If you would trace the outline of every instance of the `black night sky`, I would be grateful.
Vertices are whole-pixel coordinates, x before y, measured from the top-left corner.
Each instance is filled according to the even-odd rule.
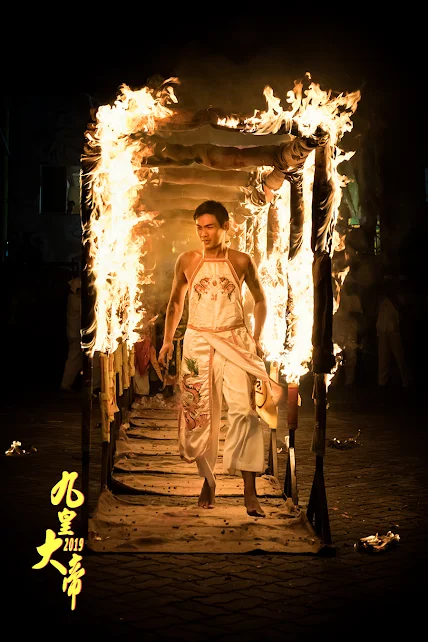
[[[96,7],[66,18],[63,26],[52,28],[52,14],[27,16],[25,25],[17,21],[8,24],[9,39],[3,40],[2,92],[12,100],[12,137],[21,136],[26,150],[19,153],[21,160],[11,158],[11,181],[10,206],[13,211],[13,182],[24,170],[12,170],[41,143],[26,135],[26,123],[21,118],[18,107],[31,99],[42,117],[48,119],[46,105],[77,113],[72,126],[83,133],[90,118],[90,108],[114,102],[123,83],[134,89],[142,88],[152,76],[179,78],[181,84],[176,90],[180,105],[186,106],[186,98],[197,96],[197,104],[189,103],[190,108],[221,107],[230,112],[266,108],[263,88],[269,84],[285,108],[286,92],[308,71],[322,89],[346,93],[361,90],[361,99],[353,119],[354,132],[374,125],[382,129],[384,173],[388,186],[385,196],[389,217],[401,218],[407,206],[414,221],[415,230],[426,225],[424,182],[424,170],[428,165],[427,156],[423,42],[426,37],[419,16],[388,11],[378,17],[354,5],[343,9],[344,17],[340,15],[340,6],[327,5],[302,11],[279,9],[274,6],[252,8],[244,7],[236,16],[224,6],[173,9],[163,5],[155,15],[144,5],[111,14]],[[55,124],[48,135],[54,136]]]
[[[138,90],[151,76],[178,77],[184,87],[198,81],[200,107],[206,107],[218,101],[227,110],[240,109],[244,103],[254,109],[265,109],[263,87],[269,84],[285,106],[286,91],[308,71],[321,88],[341,92],[362,91],[355,120],[360,117],[369,122],[374,116],[383,123],[388,141],[387,157],[394,158],[386,173],[391,177],[391,185],[414,191],[408,184],[410,176],[418,176],[423,201],[424,169],[427,165],[426,127],[423,44],[426,38],[422,20],[416,14],[396,13],[391,9],[378,16],[359,5],[345,6],[340,14],[341,5],[326,4],[324,8],[297,10],[276,9],[276,5],[254,9],[245,6],[235,15],[225,7],[174,8],[162,6],[156,14],[144,5],[111,14],[98,8],[75,13],[72,18],[67,17],[62,28],[52,28],[52,15],[27,17],[27,25],[34,25],[31,31],[17,21],[8,25],[9,40],[3,40],[3,91],[17,101],[32,97],[52,96],[89,113],[89,107],[114,102],[122,83]],[[177,94],[182,105],[180,87]]]
[[[103,15],[100,22],[90,12],[84,17],[65,21],[64,30],[52,29],[48,21],[36,20],[36,27],[31,34],[18,27],[10,28],[11,40],[3,42],[4,62],[2,71],[5,91],[36,92],[70,95],[81,92],[95,96],[100,102],[109,101],[121,84],[126,83],[135,88],[143,85],[148,77],[157,74],[168,77],[212,61],[245,68],[252,62],[264,67],[267,81],[272,69],[279,69],[293,77],[301,77],[308,69],[319,82],[336,83],[339,90],[350,91],[359,88],[372,95],[386,91],[396,94],[397,103],[405,110],[403,90],[415,94],[422,90],[424,58],[421,49],[424,38],[421,21],[414,15],[383,15],[378,17],[362,13],[363,9],[352,6],[343,18],[335,16],[332,5],[326,5],[327,10],[322,13],[320,8],[300,13],[271,7],[263,14],[260,9],[236,16],[230,15],[226,8],[213,11],[211,6],[201,21],[196,15],[188,16],[189,10],[162,9],[154,16],[146,13],[144,5],[135,15],[128,10],[127,17],[109,21]]]

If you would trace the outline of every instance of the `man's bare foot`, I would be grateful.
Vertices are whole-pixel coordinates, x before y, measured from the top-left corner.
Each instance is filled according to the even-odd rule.
[[[211,487],[208,483],[207,479],[205,479],[198,502],[198,505],[203,508],[210,509],[214,508],[215,504],[215,486]]]
[[[254,493],[248,493],[244,492],[244,501],[248,516],[258,517],[262,518],[266,516],[262,508],[261,507],[257,497]]]

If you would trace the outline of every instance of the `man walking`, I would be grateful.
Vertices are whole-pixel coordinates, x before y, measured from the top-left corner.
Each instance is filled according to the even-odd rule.
[[[173,282],[165,320],[164,340],[157,360],[164,368],[173,354],[173,336],[182,316],[186,292],[189,298],[188,322],[183,344],[183,356],[181,374],[181,409],[179,419],[179,448],[181,457],[189,463],[196,461],[199,475],[205,479],[198,503],[202,508],[213,508],[215,503],[215,480],[214,469],[217,458],[223,394],[228,407],[229,426],[225,441],[223,457],[223,472],[232,475],[241,473],[244,481],[244,501],[249,516],[265,517],[256,494],[256,474],[264,471],[264,445],[262,428],[254,405],[254,384],[256,379],[269,382],[259,341],[267,313],[266,298],[253,260],[248,254],[226,247],[226,236],[229,226],[229,215],[222,203],[210,200],[199,205],[194,214],[197,233],[202,244],[201,251],[188,251],[181,254],[176,262]],[[241,288],[245,282],[254,299],[254,330],[252,335],[245,325]]]

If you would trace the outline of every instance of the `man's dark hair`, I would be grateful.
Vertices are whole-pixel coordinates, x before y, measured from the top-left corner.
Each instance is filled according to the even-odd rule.
[[[207,200],[199,205],[196,209],[193,217],[195,221],[201,216],[205,214],[210,214],[215,216],[220,226],[223,227],[224,223],[229,220],[229,215],[227,210],[223,204],[219,202],[212,200]]]

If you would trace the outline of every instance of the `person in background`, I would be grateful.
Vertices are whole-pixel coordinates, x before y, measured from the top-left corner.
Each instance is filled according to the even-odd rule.
[[[67,203],[66,210],[65,214],[74,214],[75,201],[71,200],[70,199]]]
[[[82,370],[83,364],[83,354],[81,344],[81,281],[80,277],[75,277],[68,282],[70,289],[67,301],[67,320],[66,329],[68,344],[68,353],[63,373],[60,390],[66,392],[72,392],[77,377]],[[92,384],[93,392],[96,393],[101,389],[101,374],[100,367],[99,352],[95,352],[93,359],[93,380]]]
[[[66,329],[68,344],[68,353],[63,373],[60,389],[62,391],[72,391],[77,375],[81,372],[83,364],[83,356],[81,346],[81,279],[77,277],[68,281],[70,288],[67,301],[67,322]]]
[[[378,387],[385,388],[391,379],[394,360],[400,373],[402,387],[409,388],[414,384],[410,366],[405,351],[402,333],[403,300],[399,290],[392,277],[385,276],[379,300],[376,326],[378,345]]]
[[[360,336],[362,324],[362,308],[357,283],[348,275],[344,282],[340,291],[339,306],[333,318],[333,341],[342,348],[343,358],[344,381],[345,385],[351,385],[355,383],[360,349]]]

